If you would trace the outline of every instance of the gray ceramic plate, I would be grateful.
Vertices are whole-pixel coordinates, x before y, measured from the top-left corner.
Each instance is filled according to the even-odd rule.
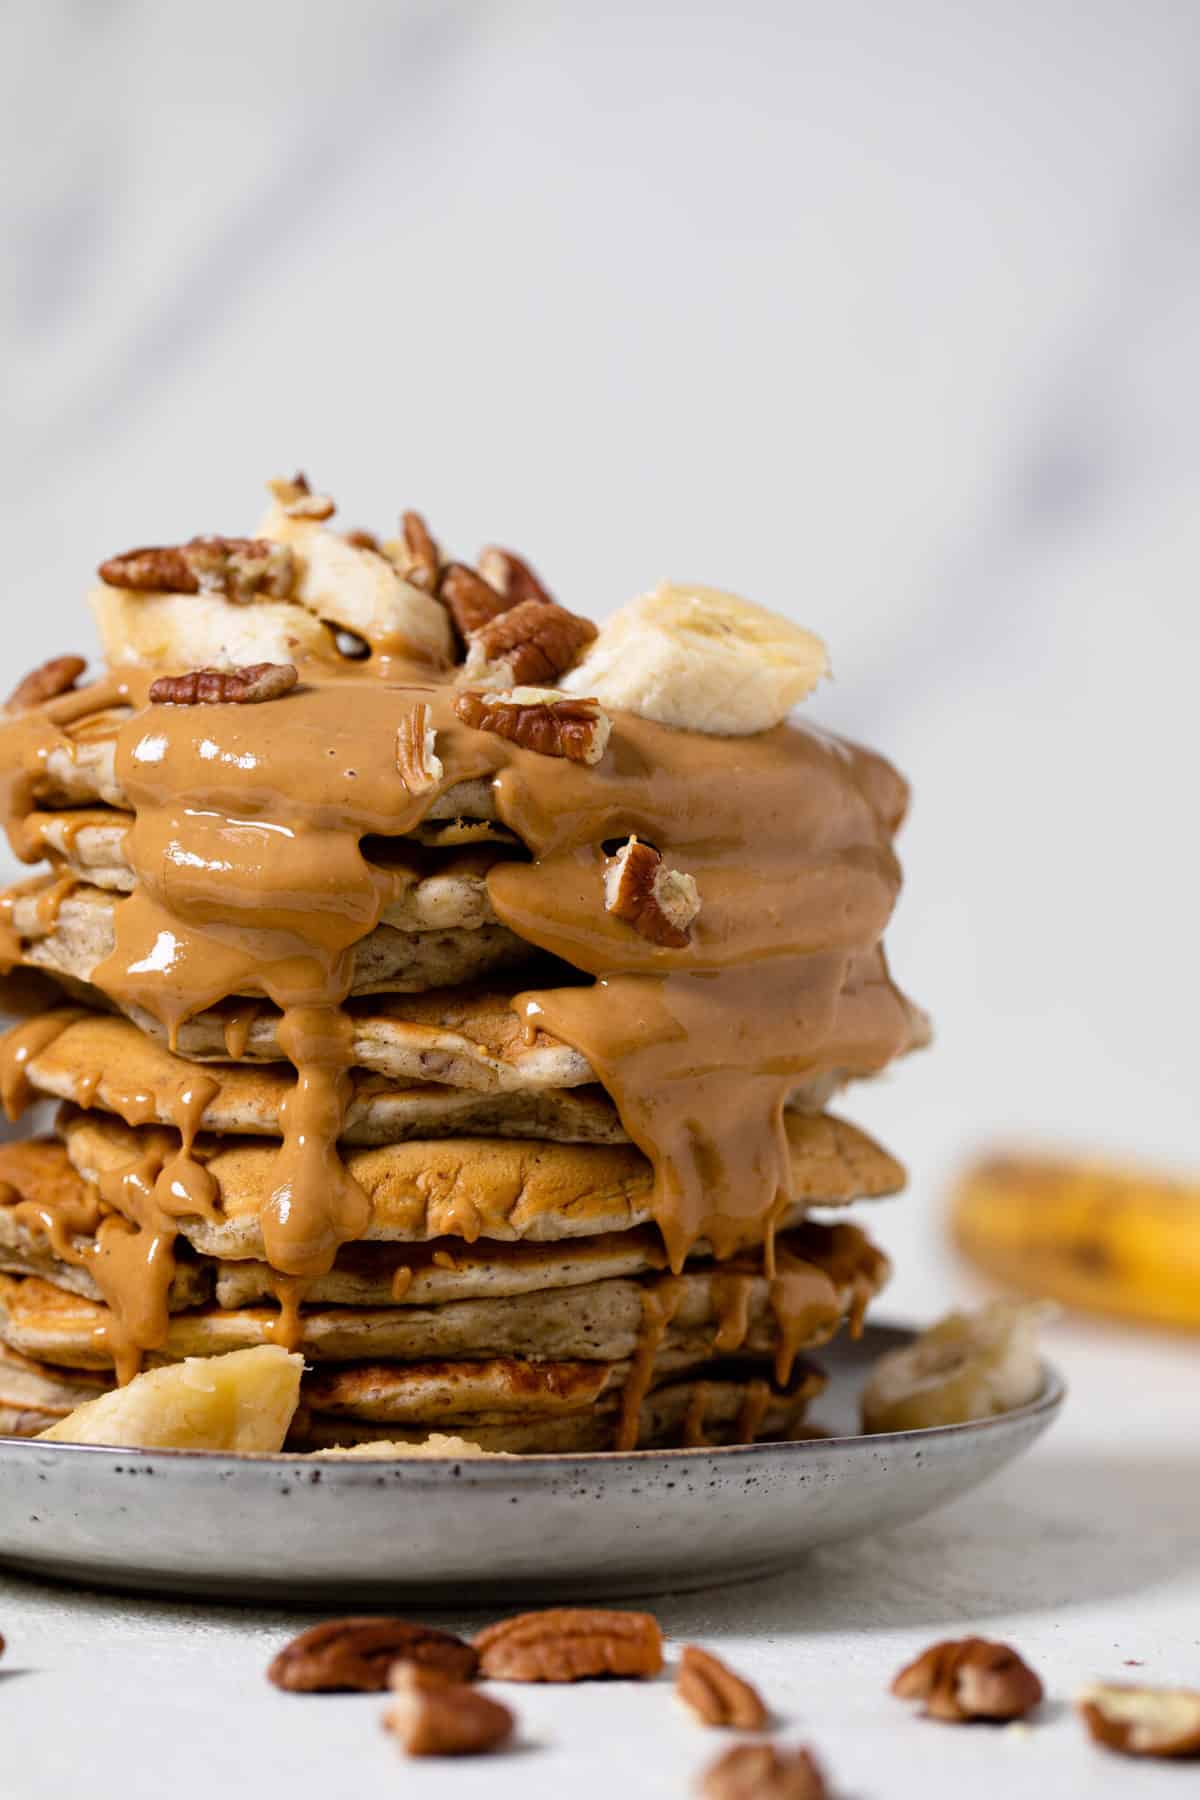
[[[918,1517],[970,1489],[1027,1448],[1052,1420],[1063,1399],[1063,1383],[1048,1367],[1040,1397],[1017,1411],[979,1423],[874,1437],[854,1436],[858,1389],[873,1358],[914,1335],[896,1328],[869,1325],[861,1341],[821,1352],[831,1380],[814,1422],[845,1436],[742,1448],[527,1457],[519,1460],[357,1461],[118,1450],[0,1438],[0,1564],[79,1583],[246,1599],[367,1605],[401,1598],[433,1605],[454,1599],[627,1596],[695,1587],[770,1572],[814,1546],[880,1531]]]

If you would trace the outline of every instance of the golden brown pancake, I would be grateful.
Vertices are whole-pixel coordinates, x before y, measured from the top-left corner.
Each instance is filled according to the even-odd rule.
[[[717,1372],[697,1378],[673,1380],[649,1392],[639,1410],[636,1440],[637,1448],[718,1445],[803,1435],[806,1409],[825,1384],[818,1371],[805,1364],[786,1393],[777,1392],[765,1378]],[[444,1429],[486,1450],[523,1454],[564,1454],[616,1449],[621,1409],[619,1392],[613,1392],[578,1408],[555,1415],[454,1414],[445,1419]],[[383,1441],[420,1443],[431,1428],[428,1424],[405,1425],[393,1420],[377,1422],[312,1410],[303,1401],[288,1443],[308,1451]]]
[[[783,1237],[777,1250],[777,1277],[764,1276],[759,1256],[690,1268],[680,1277],[615,1278],[506,1296],[444,1302],[439,1305],[329,1306],[306,1294],[290,1344],[316,1362],[342,1362],[366,1357],[392,1359],[510,1357],[616,1363],[631,1360],[644,1345],[648,1316],[662,1320],[654,1339],[664,1355],[776,1359],[782,1377],[796,1353],[828,1341],[848,1317],[856,1319],[887,1278],[888,1262],[862,1240],[856,1254],[834,1253],[834,1232],[825,1234],[826,1254],[803,1231]],[[38,1277],[1,1276],[0,1281],[0,1338],[20,1352],[71,1367],[109,1367],[114,1353],[101,1328],[106,1315],[104,1307]],[[169,1359],[217,1354],[277,1341],[293,1328],[276,1306],[249,1305],[234,1309],[209,1306],[174,1313],[159,1353]]]
[[[476,1239],[551,1241],[629,1229],[650,1222],[651,1166],[635,1147],[555,1144],[532,1140],[460,1137],[346,1151],[345,1165],[370,1201],[370,1221],[362,1236],[369,1240],[420,1242],[442,1236]],[[785,1121],[796,1201],[782,1225],[797,1222],[807,1207],[836,1206],[893,1192],[904,1183],[903,1168],[866,1135],[834,1116],[787,1114]],[[182,1232],[199,1252],[221,1258],[264,1257],[260,1216],[276,1185],[274,1148],[251,1140],[200,1138],[195,1151],[217,1188],[218,1208],[211,1219],[186,1215],[178,1221]],[[87,1180],[103,1180],[105,1196],[121,1210],[121,1191],[113,1177],[134,1169],[147,1157],[163,1161],[178,1148],[178,1135],[155,1127],[134,1130],[104,1115],[73,1114],[60,1127],[72,1163]]]
[[[71,1015],[61,1031],[20,1062],[20,1078],[33,1092],[116,1114],[129,1125],[176,1123],[181,1090],[194,1090],[198,1080],[210,1096],[197,1117],[200,1126],[215,1133],[278,1137],[282,1106],[296,1079],[290,1064],[208,1063],[200,1075],[195,1065],[139,1031],[131,1021],[113,1014]],[[352,1073],[353,1090],[346,1111],[341,1141],[353,1145],[375,1145],[464,1133],[591,1143],[628,1142],[613,1104],[598,1086],[493,1093],[428,1081],[402,1085],[361,1069]]]

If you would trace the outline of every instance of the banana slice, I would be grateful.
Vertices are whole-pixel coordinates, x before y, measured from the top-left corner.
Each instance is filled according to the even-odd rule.
[[[775,727],[829,672],[828,654],[820,638],[762,607],[714,589],[665,583],[621,609],[601,630],[584,659],[559,682],[563,692],[596,698],[603,706],[629,710],[666,725],[718,735],[749,735]]]
[[[333,635],[326,626],[304,606],[291,600],[258,599],[239,605],[217,594],[146,593],[98,585],[88,594],[105,658],[111,668],[132,665],[156,668],[235,667],[264,661],[286,663],[305,656],[335,657]]]
[[[1037,1325],[1047,1309],[1037,1304],[997,1301],[976,1314],[952,1313],[924,1332],[911,1346],[884,1354],[874,1366],[862,1396],[862,1420],[865,1433],[911,1430],[961,1423],[1010,1411],[1031,1401],[1041,1389],[1042,1377],[1037,1344]]]
[[[128,1384],[84,1404],[41,1434],[42,1439],[113,1446],[272,1453],[281,1449],[298,1402],[303,1357],[269,1345],[207,1358],[196,1358],[143,1373]]]
[[[312,615],[353,633],[378,649],[447,665],[454,660],[454,642],[449,613],[439,600],[405,581],[384,555],[352,543],[319,520],[292,514],[277,502],[268,509],[256,535],[291,546],[297,562],[295,599]]]

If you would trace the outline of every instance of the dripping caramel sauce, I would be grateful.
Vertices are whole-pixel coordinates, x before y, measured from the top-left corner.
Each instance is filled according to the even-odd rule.
[[[524,842],[531,860],[498,862],[486,877],[495,915],[517,935],[593,980],[518,995],[513,1003],[528,1042],[543,1028],[585,1055],[654,1172],[653,1214],[675,1273],[701,1238],[722,1258],[763,1242],[781,1339],[777,1376],[825,1320],[828,1282],[773,1263],[773,1229],[792,1199],[782,1110],[792,1088],[822,1069],[871,1074],[913,1042],[913,1014],[890,980],[879,943],[900,882],[890,839],[905,809],[904,785],[882,759],[791,723],[749,739],[705,738],[618,713],[606,757],[594,768],[536,755],[457,722],[450,683],[393,661],[384,680],[305,666],[299,688],[266,706],[148,706],[148,672],[115,674],[0,726],[0,798],[13,851],[28,862],[45,853],[29,819],[52,786],[48,759],[111,741],[117,786],[134,819],[124,836],[135,888],[113,898],[114,947],[91,979],[114,1006],[149,1013],[174,1045],[181,1025],[207,1008],[235,999],[224,1042],[231,1059],[243,1055],[258,1008],[279,1008],[278,1041],[297,1075],[283,1106],[275,1178],[261,1221],[268,1261],[276,1272],[280,1341],[295,1340],[304,1288],[367,1228],[370,1205],[337,1152],[350,1096],[353,1038],[346,1010],[355,946],[376,927],[400,877],[363,855],[363,838],[399,838],[421,823],[440,794],[466,781],[490,781],[498,820]],[[212,1078],[196,1073],[167,1103],[175,1134],[156,1133],[133,1166],[104,1180],[91,1270],[113,1313],[111,1349],[122,1379],[164,1341],[177,1219],[216,1211],[218,1194],[193,1144]],[[661,950],[604,910],[603,843],[637,832],[697,881],[703,905],[688,949]],[[410,794],[395,763],[396,726],[418,701],[429,706],[444,775],[427,793]],[[70,1010],[22,1024],[0,1050],[0,1092],[11,1115],[30,1101],[22,1070]],[[633,1432],[665,1327],[668,1288],[657,1286],[648,1304],[620,1436]],[[49,923],[76,880],[66,874],[38,897],[39,919]],[[130,1124],[150,1123],[158,1109],[131,1093],[120,1110]],[[10,909],[0,920],[0,962],[20,958]],[[466,1201],[452,1228],[473,1243],[484,1222]],[[737,1287],[717,1336],[736,1336]]]

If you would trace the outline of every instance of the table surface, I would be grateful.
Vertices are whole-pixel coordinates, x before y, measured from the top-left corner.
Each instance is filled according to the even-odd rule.
[[[672,1645],[694,1641],[719,1651],[758,1685],[777,1713],[780,1738],[818,1747],[837,1794],[853,1800],[1023,1793],[1125,1797],[1191,1788],[1196,1775],[1110,1756],[1087,1743],[1070,1702],[1081,1685],[1096,1678],[1200,1684],[1200,1462],[1194,1343],[1063,1323],[1051,1329],[1048,1349],[1072,1387],[1062,1419],[1026,1460],[943,1512],[877,1540],[818,1552],[783,1577],[654,1602]],[[657,1684],[503,1689],[521,1718],[520,1744],[506,1756],[459,1764],[406,1764],[379,1724],[384,1701],[372,1696],[288,1696],[269,1687],[263,1672],[275,1648],[312,1616],[121,1597],[0,1577],[0,1627],[7,1641],[0,1692],[4,1800],[65,1800],[82,1792],[146,1800],[258,1795],[268,1782],[294,1800],[419,1783],[432,1793],[559,1795],[568,1781],[575,1793],[680,1794],[731,1738],[699,1727],[671,1699],[668,1674]],[[935,1638],[970,1632],[1010,1640],[1043,1675],[1048,1698],[1030,1728],[948,1727],[920,1720],[886,1692],[895,1668]],[[461,1612],[438,1621],[468,1631],[484,1621],[465,1594]]]

